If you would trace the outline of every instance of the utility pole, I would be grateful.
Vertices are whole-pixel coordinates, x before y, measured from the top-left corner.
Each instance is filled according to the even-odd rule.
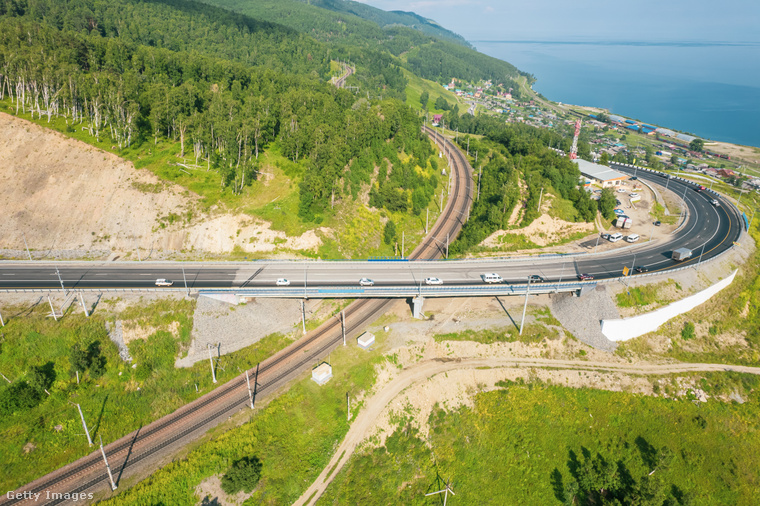
[[[346,346],[345,324],[345,312],[341,310],[341,322],[342,332],[343,342],[343,346]]]
[[[441,191],[441,195],[439,209],[442,213],[443,198],[444,196],[443,192],[443,188]]]
[[[189,291],[187,283],[185,271],[183,266],[182,268],[183,278],[186,290],[187,297],[188,295],[189,297]]]
[[[544,190],[543,186],[541,189],[539,201],[538,207],[537,211],[540,213],[541,206],[542,196]]]
[[[249,396],[250,403],[251,409],[254,409],[253,396],[251,388],[249,378],[248,371],[246,368],[245,374]]]
[[[83,298],[83,296],[81,292],[79,292],[79,295],[80,301],[86,316],[87,317],[89,318],[90,315],[89,314],[84,301]]]
[[[22,232],[22,234],[26,250],[30,261],[32,260],[32,257],[29,250],[27,242],[25,237],[25,233]]]
[[[530,275],[528,278],[528,282],[526,286],[526,293],[524,306],[519,332],[520,337],[522,335],[523,327],[525,320],[526,313],[528,301],[530,282]]]
[[[77,406],[83,426],[88,440],[89,446],[93,445],[88,428],[86,424],[85,419],[83,415],[83,413],[79,404],[77,404],[71,403]]]
[[[470,139],[468,135],[467,142],[467,156],[469,156],[469,151]]]
[[[594,252],[595,254],[601,235],[602,234],[599,234],[597,238],[597,240],[594,248]]]
[[[479,171],[478,182],[477,199],[479,202],[480,191],[481,187],[482,173],[482,166],[480,166]]]
[[[449,255],[449,234],[447,231],[446,244],[446,259],[448,259]]]
[[[53,315],[55,321],[57,321],[57,317],[56,312],[52,304],[52,302],[49,295],[48,294],[48,299],[52,314],[52,317]]]
[[[0,315],[0,326],[5,326],[5,324],[3,320],[1,313]]]
[[[478,156],[478,152],[476,149],[475,162],[477,165]]]
[[[107,460],[106,454],[103,447],[102,436],[99,435],[100,439],[100,448],[105,464],[109,478],[112,491],[114,491],[117,489],[117,485],[115,484],[109,464]]]
[[[707,243],[704,243],[698,260],[697,266],[697,270],[698,272],[699,268],[706,244]]]
[[[305,300],[302,300],[301,302],[302,316],[302,331],[304,335],[306,334],[305,321]]]
[[[212,376],[213,383],[216,384],[217,380],[215,374],[214,365],[211,351],[212,345],[208,342],[207,347],[208,351]]]

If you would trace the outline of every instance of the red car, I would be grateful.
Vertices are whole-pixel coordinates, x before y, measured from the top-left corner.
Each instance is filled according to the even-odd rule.
[[[579,274],[578,276],[579,280],[584,281],[588,280],[592,280],[594,279],[592,275],[586,274]]]

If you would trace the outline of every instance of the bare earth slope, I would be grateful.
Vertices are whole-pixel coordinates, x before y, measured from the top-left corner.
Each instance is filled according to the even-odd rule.
[[[142,259],[166,257],[183,250],[193,250],[197,255],[231,252],[236,245],[245,251],[272,251],[278,247],[292,249],[311,249],[321,243],[312,230],[300,237],[286,238],[284,233],[269,230],[269,224],[246,216],[229,214],[197,215],[189,224],[186,220],[187,211],[194,209],[198,196],[179,186],[163,182],[147,170],[136,170],[131,162],[22,119],[0,113],[0,246],[6,255],[17,256],[24,248],[24,235],[34,256],[71,256],[115,257],[131,253],[136,260],[135,248],[140,248]],[[159,218],[168,217],[172,212],[180,217],[165,228],[160,227]]]

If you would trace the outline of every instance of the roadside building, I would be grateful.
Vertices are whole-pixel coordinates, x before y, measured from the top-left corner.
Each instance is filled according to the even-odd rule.
[[[603,165],[597,164],[581,159],[573,160],[578,166],[583,177],[582,179],[584,182],[589,180],[593,183],[605,187],[614,187],[619,185],[624,181],[628,180],[628,176]]]

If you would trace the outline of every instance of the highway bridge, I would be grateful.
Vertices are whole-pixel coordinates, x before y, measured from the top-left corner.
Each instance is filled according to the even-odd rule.
[[[718,194],[707,190],[698,192],[698,186],[686,180],[630,166],[616,165],[617,170],[633,174],[649,183],[668,188],[685,201],[687,211],[684,221],[668,240],[647,241],[645,234],[637,245],[622,244],[614,250],[596,254],[590,253],[470,260],[437,260],[445,252],[445,244],[459,231],[466,216],[465,207],[472,197],[470,177],[460,181],[467,188],[465,198],[445,214],[443,224],[438,224],[429,237],[409,258],[377,261],[276,261],[264,260],[238,263],[114,262],[63,262],[56,264],[37,262],[0,262],[0,290],[79,290],[185,290],[207,294],[222,293],[253,297],[325,298],[390,297],[409,297],[414,290],[433,296],[465,296],[521,293],[514,285],[525,285],[529,276],[539,276],[538,283],[554,284],[576,280],[580,274],[588,274],[596,280],[621,278],[624,267],[643,267],[650,273],[662,272],[708,260],[730,249],[741,236],[744,222],[735,206]],[[491,272],[501,275],[506,283],[484,289],[482,275]],[[673,250],[682,247],[692,249],[693,257],[685,262],[675,262],[671,257]],[[430,287],[423,285],[426,276],[443,279],[444,286]],[[157,288],[154,281],[159,278],[172,279],[173,288]],[[370,278],[375,282],[373,287],[359,287],[360,278]],[[276,279],[287,279],[290,286],[276,287]],[[710,202],[717,199],[722,204],[716,207]],[[451,229],[447,238],[443,228]]]

